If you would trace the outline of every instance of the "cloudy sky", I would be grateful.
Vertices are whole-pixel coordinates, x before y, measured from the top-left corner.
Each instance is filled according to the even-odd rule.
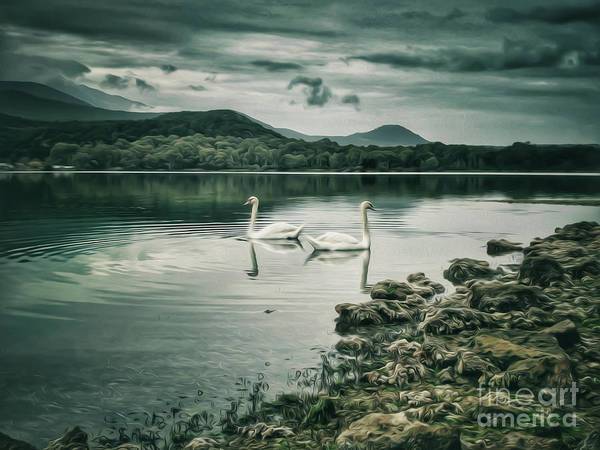
[[[584,143],[600,141],[600,4],[582,0],[436,0],[432,1],[350,0],[238,0],[3,0],[0,9],[0,79],[47,81],[61,77],[143,102],[160,111],[232,108],[279,127],[286,127],[312,134],[345,134],[389,123],[401,124],[431,140],[466,143],[508,144],[518,140],[545,143]]]

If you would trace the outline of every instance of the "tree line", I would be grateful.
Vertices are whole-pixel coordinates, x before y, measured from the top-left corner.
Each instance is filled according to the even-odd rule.
[[[141,121],[44,123],[4,117],[0,122],[0,161],[26,168],[47,169],[57,166],[70,166],[82,170],[192,170],[278,170],[282,171],[305,170],[353,171],[466,171],[470,170],[549,171],[598,171],[600,167],[600,147],[596,145],[536,145],[520,141],[505,147],[457,145],[429,143],[411,147],[341,146],[327,139],[311,142],[285,138],[232,111],[211,112],[204,113],[183,113],[167,114],[155,119]]]

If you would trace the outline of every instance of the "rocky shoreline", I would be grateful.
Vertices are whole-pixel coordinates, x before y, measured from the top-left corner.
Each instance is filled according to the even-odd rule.
[[[219,448],[284,449],[299,448],[440,449],[444,450],[513,449],[600,449],[600,243],[600,225],[594,222],[582,222],[555,229],[555,233],[545,238],[536,238],[527,247],[501,240],[490,242],[489,254],[523,250],[524,260],[517,266],[493,268],[487,262],[465,258],[453,260],[443,276],[456,286],[453,293],[445,294],[443,286],[420,273],[411,274],[404,282],[385,280],[372,287],[371,300],[360,304],[344,303],[337,305],[336,329],[342,336],[333,353],[322,356],[323,363],[315,375],[302,380],[304,388],[280,395],[273,401],[258,404],[242,415],[234,406],[221,417],[221,430],[193,427],[191,422],[172,427],[160,441],[143,438],[149,434],[126,435],[110,440],[90,442],[87,435],[76,427],[48,445],[47,450],[84,450],[90,447],[157,450],[183,448],[190,450]],[[0,434],[0,449],[33,450],[32,446]]]

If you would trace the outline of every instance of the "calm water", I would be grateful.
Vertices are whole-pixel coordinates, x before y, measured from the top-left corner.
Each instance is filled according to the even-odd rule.
[[[403,278],[411,272],[423,271],[438,281],[449,260],[460,255],[487,259],[494,265],[520,261],[518,253],[490,259],[483,248],[488,239],[502,237],[523,242],[551,232],[556,226],[580,220],[600,220],[600,207],[535,203],[535,199],[600,199],[599,177],[374,176],[197,174],[0,174],[0,430],[39,445],[68,426],[78,424],[95,433],[109,422],[127,423],[135,411],[164,411],[177,404],[188,412],[207,408],[218,412],[237,391],[238,377],[254,378],[262,372],[273,393],[285,389],[288,373],[318,364],[320,350],[328,350],[339,339],[334,330],[335,303],[366,300],[367,286],[383,278]],[[260,224],[281,220],[298,224],[306,222],[308,235],[333,230],[359,234],[358,202],[369,198],[379,210],[370,215],[374,243],[370,253],[312,255],[308,245],[253,244],[240,239],[246,228],[250,210],[240,204],[251,194],[261,197]],[[515,199],[525,202],[509,203],[494,200]]]

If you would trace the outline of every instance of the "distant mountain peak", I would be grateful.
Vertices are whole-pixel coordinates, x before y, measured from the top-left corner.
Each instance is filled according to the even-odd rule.
[[[344,136],[318,135],[309,135],[285,128],[276,128],[255,119],[251,119],[264,126],[277,132],[283,136],[289,138],[303,140],[309,142],[313,142],[325,139],[338,143],[340,145],[347,145],[366,146],[373,145],[385,147],[394,146],[411,146],[428,143],[429,141],[403,126],[396,124],[385,124],[366,132],[359,132]]]

